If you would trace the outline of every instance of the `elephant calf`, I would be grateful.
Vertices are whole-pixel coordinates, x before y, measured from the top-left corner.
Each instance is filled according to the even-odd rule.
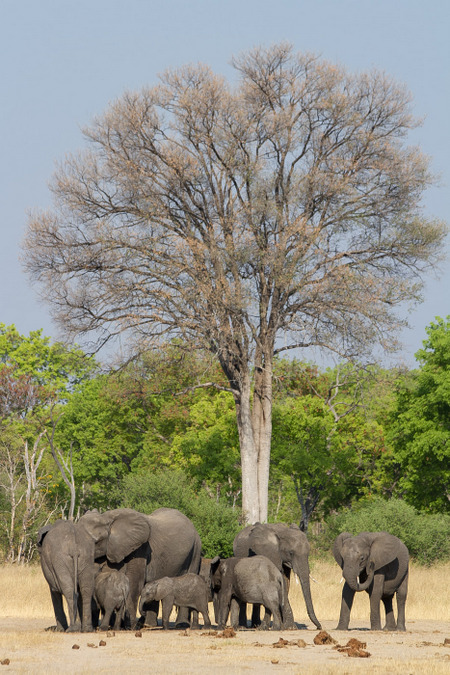
[[[384,604],[386,616],[385,630],[394,630],[405,631],[405,608],[408,585],[409,553],[407,548],[401,540],[386,532],[364,532],[354,536],[344,531],[334,541],[333,554],[342,571],[345,582],[342,593],[341,610],[337,630],[348,630],[351,610],[355,592],[366,591],[370,598],[370,618],[371,630],[381,630],[380,601]],[[393,610],[393,597],[396,593],[397,599],[398,618],[396,623]]]
[[[99,628],[101,630],[108,630],[110,626],[113,612],[115,612],[115,618],[114,627],[116,630],[120,629],[123,620],[125,626],[128,623],[126,613],[126,606],[130,588],[129,579],[122,571],[105,566],[100,569],[95,579],[94,598],[98,607],[102,612],[102,619]]]
[[[241,603],[253,603],[262,604],[266,611],[264,622],[261,624],[261,628],[269,628],[271,614],[273,618],[273,630],[281,630],[285,601],[285,596],[283,575],[273,562],[264,556],[258,555],[247,558],[238,558],[234,557],[221,560],[218,556],[211,561],[211,584],[213,591],[218,597],[218,629],[223,631],[231,609],[231,625],[236,630],[239,622],[239,607]]]
[[[188,608],[196,611],[202,614],[205,627],[210,628],[211,624],[208,608],[208,587],[203,578],[197,574],[189,573],[179,577],[164,577],[158,580],[147,583],[144,587],[141,596],[139,608],[142,615],[145,611],[145,607],[149,602],[161,600],[162,606],[162,625],[165,630],[169,627],[169,618],[174,605],[180,608]]]

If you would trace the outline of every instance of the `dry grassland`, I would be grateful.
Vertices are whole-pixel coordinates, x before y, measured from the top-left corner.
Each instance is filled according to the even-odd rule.
[[[182,674],[231,673],[278,673],[322,675],[329,673],[340,675],[344,673],[419,674],[441,675],[450,673],[450,646],[444,646],[444,640],[450,638],[450,598],[447,586],[450,573],[450,564],[426,568],[411,565],[407,612],[407,633],[369,632],[369,605],[367,593],[356,595],[349,632],[335,631],[339,613],[341,588],[339,568],[335,564],[313,560],[311,574],[318,583],[312,582],[313,599],[316,612],[326,631],[343,646],[351,637],[366,642],[370,658],[351,658],[335,650],[332,645],[317,646],[312,642],[318,632],[307,618],[300,586],[293,582],[290,595],[295,617],[301,630],[276,632],[241,631],[234,638],[222,639],[205,631],[144,630],[141,637],[131,632],[123,632],[107,638],[104,634],[55,634],[44,629],[54,623],[49,591],[39,567],[0,566],[0,663],[9,658],[9,664],[0,665],[0,671],[19,673],[102,673],[133,671]],[[274,648],[280,637],[291,643],[281,648]],[[297,645],[300,638],[307,644],[303,648]],[[75,643],[80,649],[71,649]],[[99,644],[103,638],[106,645]]]

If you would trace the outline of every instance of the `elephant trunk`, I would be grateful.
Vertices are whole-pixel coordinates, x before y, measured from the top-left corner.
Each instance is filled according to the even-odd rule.
[[[293,565],[293,572],[299,577],[308,615],[310,619],[318,629],[321,629],[321,625],[315,614],[312,601],[310,585],[310,572],[308,563],[307,564]]]
[[[369,569],[369,572],[365,581],[361,583],[359,575],[352,571],[347,571],[344,566],[343,575],[347,583],[353,591],[359,592],[367,590],[371,584],[373,580],[374,574],[374,567],[372,564]]]

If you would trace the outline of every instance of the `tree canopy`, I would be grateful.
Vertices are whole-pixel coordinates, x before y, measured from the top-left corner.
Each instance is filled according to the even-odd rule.
[[[141,351],[176,336],[192,346],[211,351],[217,357],[234,398],[240,443],[244,513],[248,521],[266,520],[272,422],[273,354],[288,349],[315,346],[332,349],[343,357],[364,357],[376,343],[392,348],[401,320],[396,307],[418,300],[422,273],[439,258],[445,226],[422,214],[421,194],[433,181],[425,155],[406,144],[407,132],[417,124],[411,114],[409,93],[385,74],[376,71],[354,74],[310,54],[295,53],[290,45],[279,44],[267,49],[260,47],[232,60],[240,79],[234,87],[206,66],[189,66],[164,73],[159,85],[124,94],[84,132],[90,149],[64,161],[53,180],[54,209],[31,216],[24,244],[24,264],[33,279],[38,281],[59,325],[71,334],[96,334],[100,341],[127,330]]]

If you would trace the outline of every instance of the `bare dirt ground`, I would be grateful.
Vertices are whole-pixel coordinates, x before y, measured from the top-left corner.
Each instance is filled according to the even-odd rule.
[[[314,639],[320,631],[301,625],[300,630],[279,632],[246,630],[238,632],[234,637],[224,638],[214,631],[143,629],[140,635],[133,632],[59,634],[45,631],[49,619],[2,617],[0,624],[0,672],[27,673],[80,673],[147,672],[175,674],[258,673],[321,674],[366,673],[439,674],[450,673],[450,626],[449,622],[411,620],[406,633],[372,632],[368,630],[368,622],[356,621],[355,628],[349,631],[334,631],[336,621],[324,621],[323,629],[343,647],[352,637],[367,644],[363,650],[371,656],[353,658],[335,649],[333,644],[315,645]]]

